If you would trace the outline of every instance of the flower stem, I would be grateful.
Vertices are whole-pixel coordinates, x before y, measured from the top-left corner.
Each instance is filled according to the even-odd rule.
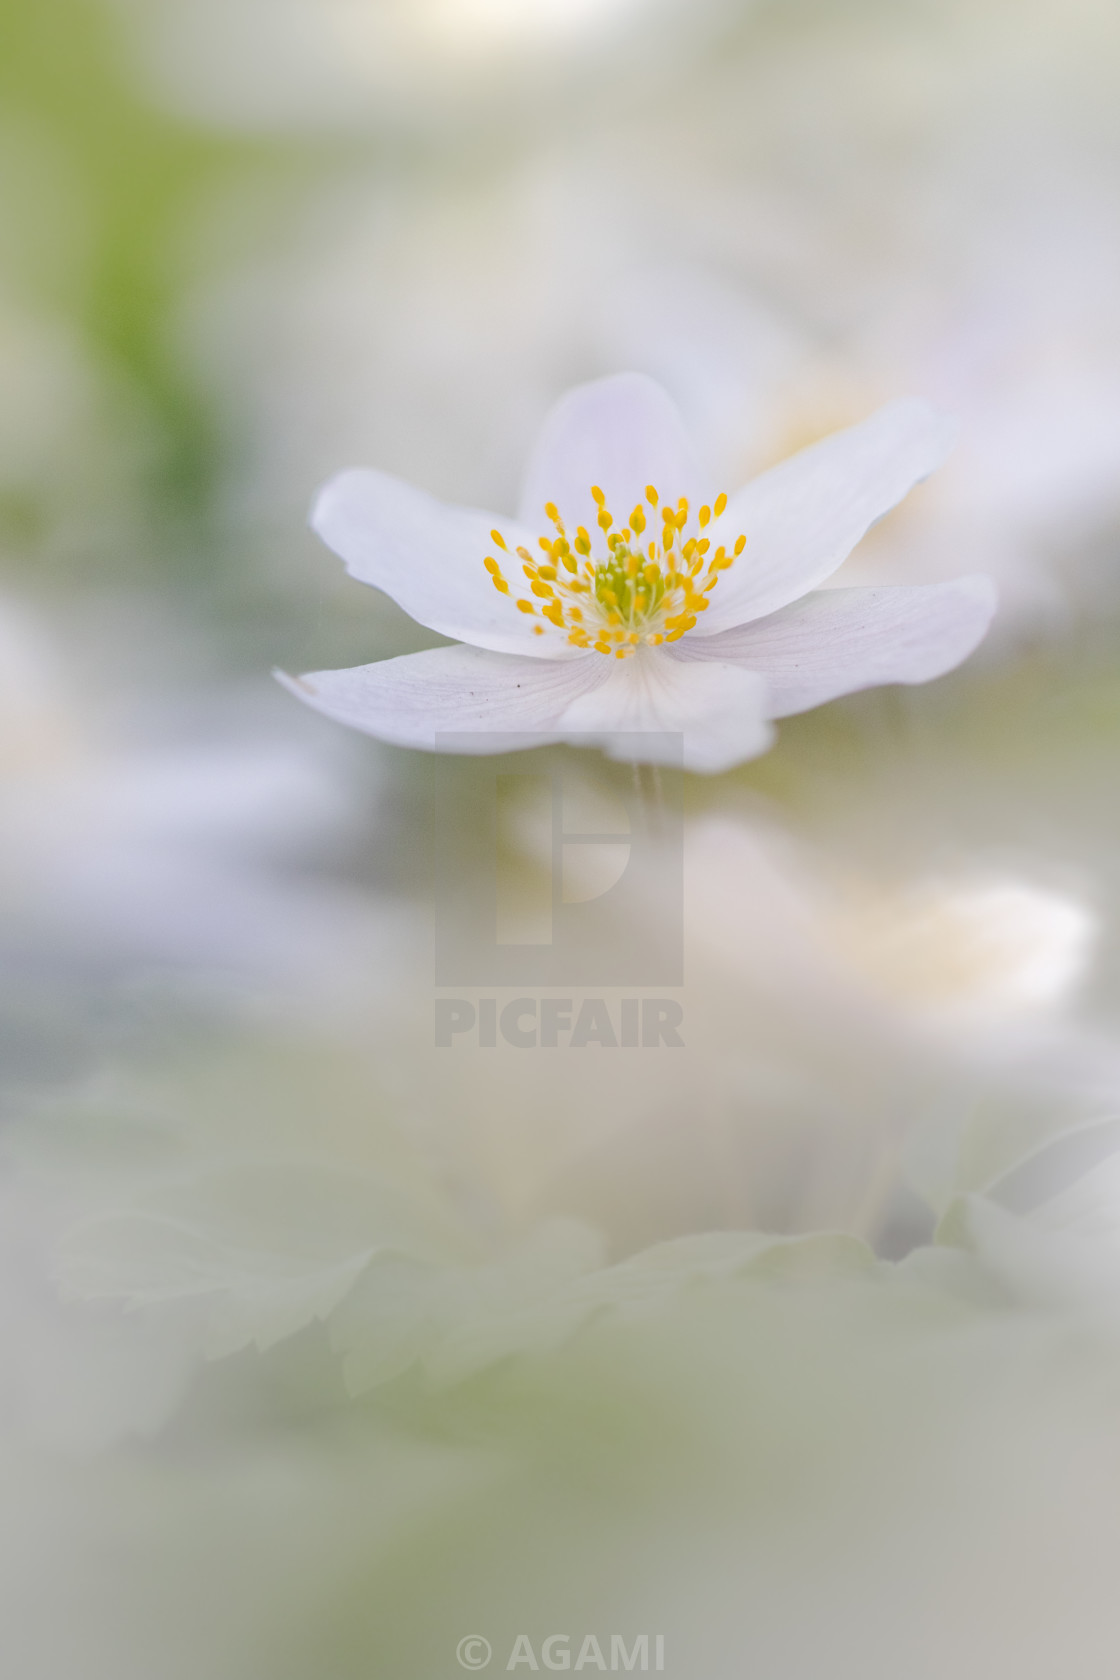
[[[644,766],[632,761],[631,766],[634,790],[640,800],[646,831],[653,838],[659,838],[663,829],[664,807],[664,792],[659,765],[653,764]]]

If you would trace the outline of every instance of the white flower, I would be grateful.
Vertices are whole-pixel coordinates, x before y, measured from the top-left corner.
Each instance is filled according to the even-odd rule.
[[[951,439],[950,427],[919,400],[905,399],[802,452],[728,496],[710,495],[694,466],[679,415],[660,386],[632,373],[578,387],[554,408],[531,460],[518,520],[460,507],[444,507],[422,492],[370,469],[344,472],[326,484],[313,510],[312,525],[359,579],[385,589],[415,620],[462,643],[352,669],[282,679],[301,699],[338,721],[402,746],[478,752],[590,737],[612,757],[657,759],[666,748],[653,738],[635,755],[634,734],[684,733],[686,767],[716,773],[765,751],[773,740],[771,721],[871,685],[926,681],[955,667],[976,647],[990,623],[996,599],[990,580],[976,575],[933,586],[817,591],[868,529],[941,462]],[[447,734],[506,732],[499,747],[446,739]]]

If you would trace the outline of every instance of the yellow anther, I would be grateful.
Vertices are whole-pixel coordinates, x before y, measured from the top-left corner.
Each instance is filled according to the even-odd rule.
[[[633,508],[628,523],[616,530],[601,487],[591,486],[599,535],[595,540],[585,526],[577,526],[570,541],[556,502],[542,504],[557,534],[537,538],[540,552],[536,561],[527,548],[517,547],[532,599],[514,598],[493,554],[485,557],[484,567],[498,591],[515,600],[519,611],[531,615],[539,612],[544,623],[533,623],[534,634],[543,634],[547,625],[561,630],[574,647],[627,658],[641,645],[653,647],[677,640],[696,625],[698,614],[708,609],[711,590],[747,544],[745,536],[738,537],[731,555],[722,545],[711,554],[711,540],[701,534],[727,507],[726,495],[697,509],[698,534],[685,536],[691,509],[686,496],[662,507],[655,486],[646,489],[647,504],[661,513],[660,541],[639,542],[646,532],[648,516],[641,502]],[[502,534],[494,530],[493,539],[508,553]],[[585,610],[574,603],[586,600]]]
[[[493,529],[490,534],[495,543],[502,549],[508,552],[505,540],[501,534],[497,529]]]

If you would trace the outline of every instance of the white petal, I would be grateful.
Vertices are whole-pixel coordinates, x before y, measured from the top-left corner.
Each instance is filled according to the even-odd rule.
[[[625,661],[607,660],[608,678],[570,703],[560,722],[568,735],[594,735],[609,757],[646,762],[673,762],[675,744],[658,737],[684,734],[683,761],[686,768],[707,773],[720,772],[768,750],[774,733],[765,720],[766,694],[764,680],[732,663],[682,663],[666,650],[643,649]],[[650,735],[645,750],[635,751],[634,734]]]
[[[488,555],[497,559],[514,593],[529,596],[519,559],[495,546],[490,530],[500,530],[511,551],[519,544],[538,554],[536,538],[512,521],[481,510],[445,505],[413,486],[371,469],[352,469],[336,475],[319,493],[311,514],[312,528],[343,560],[351,576],[385,590],[414,620],[445,635],[486,649],[549,659],[565,659],[577,653],[562,632],[547,624],[544,636],[532,633],[542,618],[521,613],[510,595],[499,594],[483,564]]]
[[[941,676],[961,663],[979,645],[991,622],[998,598],[990,578],[970,575],[945,584],[820,590],[768,617],[709,637],[684,636],[674,651],[682,661],[734,661],[765,678],[769,693],[768,716],[776,718],[804,711],[849,692],[888,683],[920,683]]]
[[[836,570],[868,529],[943,461],[953,441],[955,426],[919,399],[902,399],[886,406],[864,422],[828,437],[776,466],[735,494],[721,520],[717,541],[730,545],[740,532],[746,536],[746,550],[721,580],[695,634],[704,636],[768,615],[812,590]]]
[[[646,376],[628,372],[574,388],[558,401],[547,417],[529,465],[519,515],[524,526],[545,531],[544,503],[554,501],[570,530],[579,523],[594,531],[597,509],[590,493],[592,484],[601,488],[618,529],[626,523],[632,507],[644,498],[646,484],[654,484],[663,498],[675,500],[694,494],[695,474],[688,438],[677,409],[663,389]]]
[[[278,679],[298,698],[334,720],[394,744],[430,750],[476,752],[532,747],[563,736],[558,723],[573,699],[611,675],[607,660],[594,653],[563,661],[527,660],[459,645],[407,655],[356,668],[322,671],[295,678],[277,672]],[[437,734],[511,731],[500,749],[436,739]]]

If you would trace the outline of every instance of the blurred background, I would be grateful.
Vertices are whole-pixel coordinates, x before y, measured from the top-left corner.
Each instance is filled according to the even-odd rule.
[[[488,1631],[502,1662],[521,1628],[633,1634],[662,1616],[680,1674],[845,1675],[1095,1675],[1114,1641],[1115,1315],[1120,1189],[1105,1181],[1119,1100],[1120,716],[1120,19],[1107,0],[29,0],[0,0],[0,1116],[4,1120],[2,1378],[7,1643],[20,1680],[452,1674],[459,1635]],[[269,673],[367,662],[440,641],[344,571],[305,527],[315,488],[342,466],[374,464],[445,498],[509,511],[534,428],[568,385],[632,367],[662,381],[727,486],[911,391],[960,418],[954,457],[860,545],[837,581],[921,582],[984,570],[1000,584],[997,626],[973,661],[933,686],[861,694],[785,724],[769,756],[686,789],[688,1049],[667,1067],[432,1049],[429,762],[312,717]],[[542,862],[513,813],[504,866],[528,879]],[[950,1252],[963,1197],[979,1195],[989,1222]],[[568,754],[589,793],[610,791],[612,768]],[[611,1315],[636,1296],[655,1304],[637,1327]],[[637,1281],[617,1269],[683,1242]]]

